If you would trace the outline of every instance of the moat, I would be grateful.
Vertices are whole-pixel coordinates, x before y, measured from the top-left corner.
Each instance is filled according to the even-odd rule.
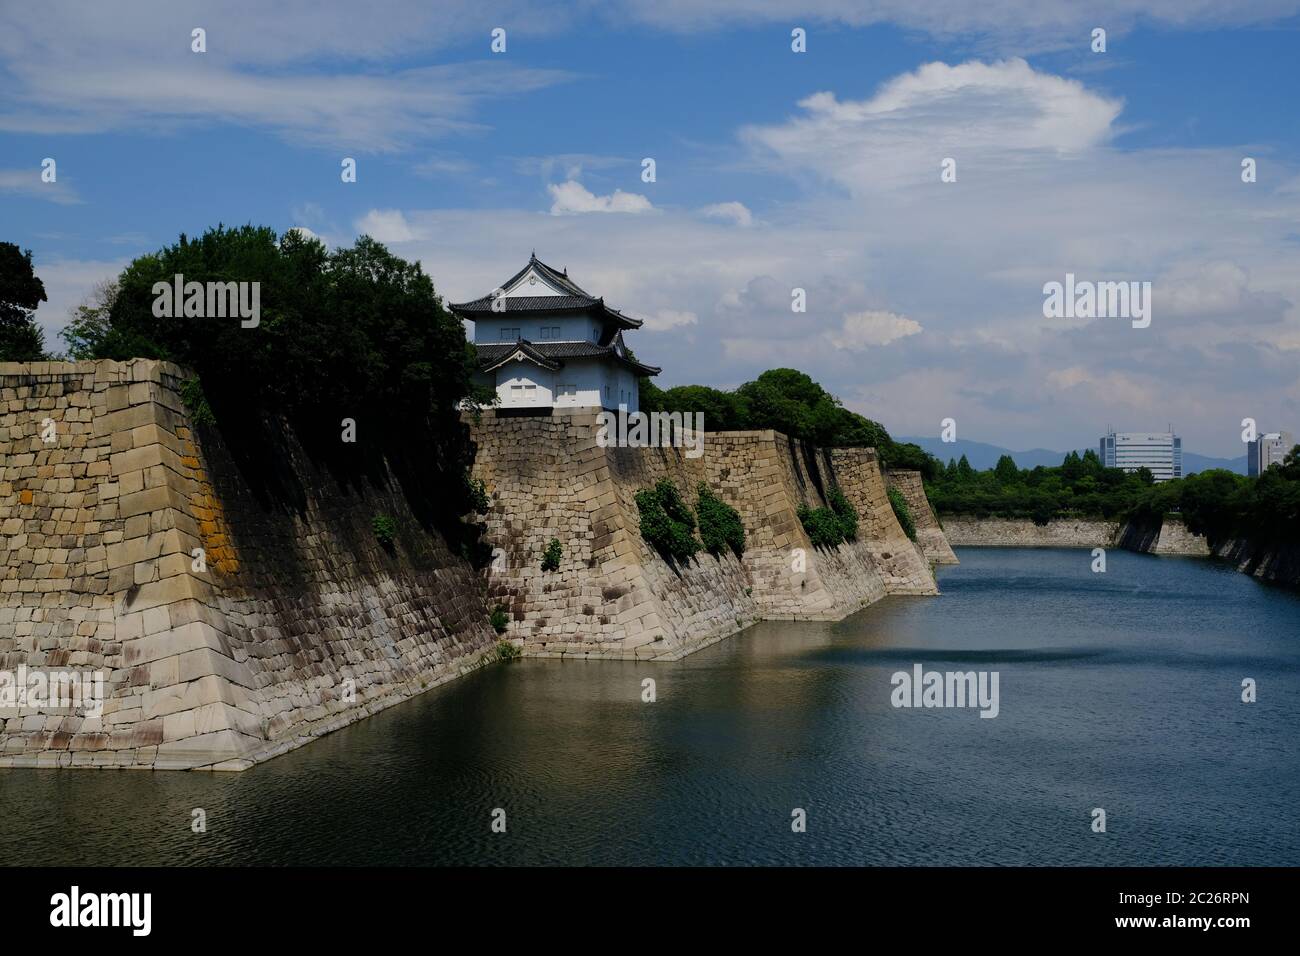
[[[890,864],[1289,865],[1300,863],[1300,758],[1300,597],[1208,561],[1109,552],[1107,574],[1092,574],[1087,550],[957,549],[962,565],[938,569],[942,597],[891,597],[835,624],[766,622],[673,664],[523,660],[482,670],[241,774],[0,770],[0,860],[9,865],[548,864]],[[976,709],[894,709],[890,676],[918,664],[931,671],[999,671],[1000,707],[996,719],[981,719]],[[1105,807],[1108,832],[1092,833],[1090,812]],[[1257,681],[1258,702],[1241,702],[1242,678]],[[791,832],[792,809],[807,810],[807,833]],[[491,832],[493,808],[506,810],[506,833]],[[206,811],[207,833],[190,831],[195,808]],[[657,701],[642,702],[645,677],[655,678]]]

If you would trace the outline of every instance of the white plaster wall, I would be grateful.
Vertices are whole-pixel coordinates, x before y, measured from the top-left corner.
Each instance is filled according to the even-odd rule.
[[[602,405],[603,388],[605,381],[603,363],[591,361],[567,360],[563,368],[554,374],[557,396],[556,404],[560,407],[597,407]],[[572,398],[560,396],[560,385],[571,384],[576,386],[576,393]]]
[[[600,323],[589,316],[569,313],[562,313],[544,318],[528,317],[523,313],[512,315],[508,312],[475,320],[474,339],[475,344],[498,344],[504,341],[513,342],[516,337],[512,334],[506,339],[501,338],[501,329],[519,329],[519,336],[535,343],[551,341],[581,341],[594,342],[598,338]],[[542,326],[561,329],[557,338],[542,338]]]
[[[501,407],[513,408],[551,406],[553,402],[555,379],[553,373],[530,362],[517,362],[511,362],[497,370],[497,392]],[[511,388],[517,385],[522,386],[535,385],[535,393],[530,397],[521,399]]]

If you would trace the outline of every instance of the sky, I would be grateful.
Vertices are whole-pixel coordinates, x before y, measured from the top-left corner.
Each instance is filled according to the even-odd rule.
[[[950,417],[960,437],[1019,449],[1093,447],[1104,430],[1177,430],[1191,452],[1240,456],[1243,417],[1265,430],[1300,430],[1300,0],[1225,3],[1208,0],[988,0],[979,4],[912,0],[706,0],[301,2],[148,0],[18,3],[0,1],[0,238],[30,249],[50,299],[37,313],[52,348],[72,309],[133,258],[220,223],[305,229],[335,248],[366,232],[425,268],[449,302],[486,295],[536,254],[615,307],[647,321],[627,338],[640,359],[663,367],[658,383],[733,387],[772,367],[797,367],[897,435],[937,435]],[[1139,329],[1127,318],[1045,318],[1044,285],[1069,275],[1094,282],[1151,282],[1151,324]],[[356,160],[356,182],[341,181],[343,159]],[[807,311],[792,312],[793,289],[804,289]],[[44,159],[55,159],[56,181],[41,181]],[[193,29],[205,30],[206,52],[193,52]],[[1255,160],[1255,182],[1242,182],[1244,158]],[[505,52],[492,52],[493,30],[505,30]],[[805,30],[806,52],[792,50],[794,29]],[[1093,51],[1095,28],[1105,29],[1106,51]],[[944,159],[955,160],[955,182],[941,176]]]

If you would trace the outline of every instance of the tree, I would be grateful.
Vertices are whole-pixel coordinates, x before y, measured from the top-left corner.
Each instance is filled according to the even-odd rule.
[[[35,311],[41,302],[48,301],[42,281],[34,274],[31,249],[23,253],[15,243],[1,242],[0,247],[0,361],[27,362],[40,361],[46,358],[43,333],[35,320]]]
[[[1004,484],[1012,484],[1018,481],[1020,476],[1020,472],[1013,459],[1008,455],[1003,454],[999,459],[994,470],[998,482]]]
[[[328,251],[321,242],[292,230],[279,237],[272,229],[249,225],[231,229],[220,226],[133,260],[117,278],[117,295],[89,309],[107,308],[107,328],[98,313],[87,317],[72,335],[96,358],[158,357],[171,360],[196,373],[199,386],[186,394],[204,401],[249,483],[267,500],[300,509],[306,496],[276,434],[279,419],[286,420],[313,459],[321,462],[345,485],[386,482],[390,468],[416,516],[468,549],[476,545],[459,519],[474,509],[475,497],[467,475],[474,454],[460,404],[482,397],[471,381],[476,359],[459,320],[446,310],[421,265],[404,261],[366,235],[350,247]],[[188,282],[256,283],[260,291],[259,323],[248,328],[237,318],[154,315],[155,283],[171,284],[178,273]],[[339,441],[342,420],[357,422],[356,442]]]
[[[111,279],[98,283],[85,302],[76,308],[68,324],[59,334],[68,347],[68,356],[75,360],[92,359],[99,353],[112,328],[110,320],[111,309],[118,293],[117,282]]]
[[[672,388],[660,393],[660,409],[686,413],[702,413],[706,431],[741,430],[747,427],[744,404],[735,393],[730,393],[700,385],[687,385]]]

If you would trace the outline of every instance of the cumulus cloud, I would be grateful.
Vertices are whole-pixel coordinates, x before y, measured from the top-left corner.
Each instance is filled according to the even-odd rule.
[[[695,312],[664,309],[645,318],[643,327],[650,331],[664,331],[682,326],[694,325],[698,324],[698,317]]]
[[[591,213],[642,213],[652,211],[654,207],[645,196],[616,189],[612,194],[603,196],[593,194],[580,183],[572,180],[559,184],[552,184],[547,187],[553,199],[550,213],[557,216]]]
[[[855,194],[866,194],[905,185],[938,183],[941,160],[955,158],[960,183],[964,169],[1070,155],[1104,143],[1114,134],[1113,125],[1123,103],[1090,91],[1080,82],[1032,69],[1022,58],[990,63],[972,61],[956,65],[930,63],[886,82],[870,100],[841,100],[832,92],[818,92],[800,101],[801,114],[782,124],[748,127],[742,135],[781,166],[795,165],[811,169]]]
[[[923,330],[921,324],[912,319],[888,311],[865,311],[844,315],[840,330],[829,334],[829,339],[837,348],[859,351],[872,347],[884,346],[899,339],[918,334]]]
[[[384,210],[372,209],[356,222],[356,229],[359,234],[367,234],[381,243],[402,243],[421,238],[421,234],[412,228],[405,215],[401,210],[394,209]]]

